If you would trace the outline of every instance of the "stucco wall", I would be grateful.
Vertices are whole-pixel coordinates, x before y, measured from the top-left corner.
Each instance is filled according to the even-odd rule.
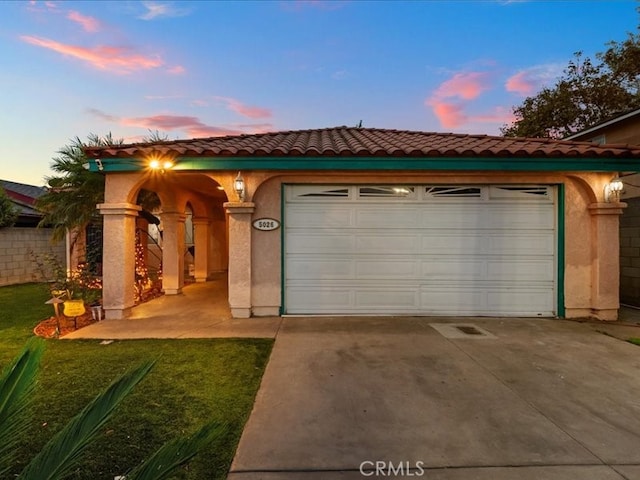
[[[565,273],[564,280],[565,316],[570,317],[589,317],[598,306],[594,304],[594,260],[593,255],[595,244],[598,239],[592,213],[588,206],[602,200],[595,197],[595,192],[600,192],[608,176],[595,174],[565,175],[561,173],[506,173],[502,172],[488,173],[430,173],[414,172],[385,174],[363,173],[326,172],[322,175],[301,173],[276,176],[262,183],[254,193],[252,199],[256,205],[253,219],[268,217],[281,220],[281,192],[283,183],[402,183],[425,184],[434,183],[479,184],[514,183],[565,184],[565,208],[564,212],[565,234]],[[254,314],[258,315],[262,312],[274,312],[281,301],[281,231],[263,232],[253,229],[252,234],[252,303]],[[612,291],[616,290],[611,296],[617,302],[617,269],[614,270],[616,278],[611,284]],[[599,239],[605,243],[608,239]]]
[[[32,253],[38,255],[51,253],[56,255],[62,264],[65,265],[65,245],[63,241],[53,245],[50,240],[51,230],[42,228],[5,228],[0,230],[0,286],[24,283],[42,280],[34,261]]]
[[[224,268],[226,250],[219,247],[229,244],[229,301],[246,314],[261,315],[277,315],[281,305],[282,263],[281,230],[265,232],[250,228],[250,221],[267,216],[282,221],[281,185],[289,183],[362,184],[543,184],[564,185],[564,221],[564,262],[558,266],[564,269],[563,304],[557,310],[568,318],[589,317],[611,320],[617,316],[619,275],[618,260],[618,219],[622,205],[604,202],[604,185],[614,177],[615,173],[511,172],[431,172],[427,171],[381,172],[354,171],[342,172],[299,171],[295,172],[253,171],[244,173],[246,184],[246,202],[240,202],[232,187],[235,172],[217,172],[200,174],[173,172],[174,177],[162,177],[146,186],[158,192],[165,206],[181,213],[188,199],[196,215],[211,222],[212,231],[221,234],[214,239],[218,248],[209,247],[209,272],[217,265]],[[113,222],[105,227],[105,243],[113,250],[105,267],[105,299],[112,301],[113,318],[124,317],[133,304],[128,278],[133,275],[133,236],[125,231],[135,206],[129,203],[145,180],[144,174],[107,174],[106,204],[100,208],[106,219],[113,217]],[[228,238],[222,234],[224,210],[229,214]],[[230,201],[222,208],[218,205],[223,198]],[[216,185],[224,187],[226,194],[219,194]],[[183,255],[178,247],[174,254]]]

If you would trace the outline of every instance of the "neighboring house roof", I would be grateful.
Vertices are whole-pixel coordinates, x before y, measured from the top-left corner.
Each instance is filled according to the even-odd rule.
[[[46,192],[46,188],[35,186],[0,179],[0,185],[6,192],[8,196],[19,209],[19,218],[15,225],[33,224],[37,224],[43,215],[35,207],[36,199]]]
[[[572,140],[576,139],[578,140],[585,139],[602,130],[640,116],[640,109],[636,109],[625,113],[623,113],[599,123],[565,138],[565,140]]]

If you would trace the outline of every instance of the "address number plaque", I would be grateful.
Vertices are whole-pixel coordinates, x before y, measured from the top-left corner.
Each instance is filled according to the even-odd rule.
[[[276,230],[280,227],[280,223],[278,220],[270,218],[261,218],[253,221],[252,225],[256,229],[262,231],[271,231]]]

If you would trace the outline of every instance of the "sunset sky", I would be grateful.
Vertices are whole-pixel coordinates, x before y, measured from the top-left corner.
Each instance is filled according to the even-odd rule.
[[[474,1],[370,1],[293,0],[287,1],[192,2],[128,1],[101,2],[17,1],[0,3],[0,97],[2,101],[0,156],[0,179],[42,185],[56,151],[77,136],[84,140],[89,133],[107,134],[133,142],[156,130],[173,139],[341,126],[355,126],[361,119],[365,127],[447,132],[499,134],[499,127],[510,120],[512,107],[544,85],[551,85],[578,49],[590,56],[605,49],[607,41],[622,40],[639,25],[636,0],[572,1],[496,0]]]

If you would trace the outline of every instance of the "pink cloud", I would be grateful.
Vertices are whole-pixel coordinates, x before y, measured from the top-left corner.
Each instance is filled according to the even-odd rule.
[[[186,70],[183,66],[179,65],[175,65],[177,66],[172,67],[167,70],[167,73],[174,75],[180,75],[185,73],[187,71]]]
[[[237,100],[233,98],[216,96],[215,99],[222,101],[226,103],[228,109],[233,111],[243,116],[250,118],[268,118],[272,116],[272,112],[268,109],[260,107],[246,105]]]
[[[497,107],[490,111],[476,114],[469,113],[469,107],[472,102],[480,97],[482,93],[490,88],[488,72],[456,73],[449,79],[441,83],[425,101],[424,105],[432,109],[433,113],[444,128],[455,129],[472,124],[485,123],[510,123],[513,119],[513,113],[502,107]]]
[[[27,7],[27,11],[39,13],[46,12],[60,13],[58,6],[55,2],[51,1],[47,1],[43,2],[42,1],[30,0]]]
[[[156,116],[140,117],[136,117],[128,118],[124,117],[119,119],[119,123],[126,126],[133,126],[147,128],[155,128],[165,130],[197,128],[206,127],[197,117],[189,116],[163,115],[154,115]]]
[[[169,131],[174,130],[183,130],[191,137],[205,137],[232,135],[244,133],[242,131],[223,127],[207,125],[200,121],[197,117],[189,116],[167,115],[155,115],[153,116],[128,118],[124,117],[117,122],[124,126],[139,127],[151,130]]]
[[[212,137],[216,137],[232,135],[239,135],[245,132],[239,130],[229,129],[219,127],[211,126],[204,126],[200,127],[195,127],[187,130],[189,136],[195,138]]]
[[[525,96],[529,96],[534,94],[546,85],[555,81],[561,74],[564,67],[557,64],[545,64],[527,68],[516,73],[507,79],[505,83],[505,89],[510,92]]]
[[[522,71],[508,78],[505,84],[506,91],[517,93],[526,96],[531,94],[535,91],[536,87],[533,81],[529,78],[527,78],[528,74],[526,71]]]
[[[433,101],[429,104],[432,108],[434,113],[443,127],[448,128],[456,128],[467,122],[468,117],[464,114],[462,106],[451,103],[437,101]]]
[[[90,108],[86,111],[92,115],[107,121],[130,127],[135,127],[144,128],[150,130],[166,131],[179,130],[184,131],[189,137],[207,137],[231,135],[236,135],[244,133],[262,133],[271,130],[272,124],[249,124],[233,126],[214,126],[203,123],[199,118],[192,116],[168,115],[167,114],[138,117],[119,117],[108,114],[94,108]]]
[[[145,94],[144,99],[149,100],[168,100],[183,98],[183,95],[146,95]]]
[[[207,107],[209,106],[209,102],[207,100],[201,99],[194,99],[196,100],[192,100],[190,103],[191,106],[203,107]]]
[[[495,107],[492,112],[479,115],[470,116],[469,119],[474,122],[485,123],[502,123],[500,124],[510,123],[514,121],[515,117],[512,111],[503,107]]]
[[[438,119],[441,125],[446,128],[457,128],[463,125],[468,121],[468,117],[464,112],[464,106],[458,102],[453,102],[447,99],[455,98],[465,100],[472,100],[477,98],[483,91],[488,89],[487,80],[488,74],[484,72],[466,72],[454,74],[451,78],[441,83],[433,92],[429,98],[425,101],[425,105],[431,107],[434,114]]]
[[[455,129],[473,123],[498,123],[503,124],[512,122],[514,119],[514,114],[503,107],[497,107],[487,113],[473,115],[465,112],[465,105],[440,101],[428,103],[441,125],[445,128]]]
[[[450,79],[442,83],[436,90],[432,96],[436,98],[443,98],[458,97],[467,100],[476,99],[481,93],[489,88],[487,83],[489,75],[485,72],[469,72],[467,73],[457,73]]]
[[[24,42],[54,51],[63,55],[83,61],[98,69],[118,73],[127,74],[136,71],[157,68],[165,64],[160,58],[141,55],[134,53],[123,47],[98,46],[90,48],[64,44],[48,39],[25,35],[20,37]]]
[[[261,124],[239,124],[234,127],[239,128],[246,132],[255,133],[265,133],[272,132],[274,128],[273,124],[269,123],[265,123]]]
[[[96,19],[89,16],[85,16],[80,13],[72,10],[68,12],[67,17],[68,19],[77,23],[81,25],[84,30],[91,33],[94,33],[100,30],[100,22]]]
[[[171,17],[182,17],[190,14],[192,10],[185,8],[177,8],[173,2],[142,1],[142,6],[146,9],[145,13],[137,17],[143,20],[155,20],[156,18]]]
[[[511,118],[503,109],[497,108],[489,113],[474,115],[468,113],[467,108],[470,102],[477,99],[484,92],[490,89],[489,79],[490,75],[488,72],[467,72],[463,73],[457,73],[447,80],[441,83],[424,102],[425,106],[431,107],[433,113],[444,128],[455,129],[471,123],[504,123]]]

